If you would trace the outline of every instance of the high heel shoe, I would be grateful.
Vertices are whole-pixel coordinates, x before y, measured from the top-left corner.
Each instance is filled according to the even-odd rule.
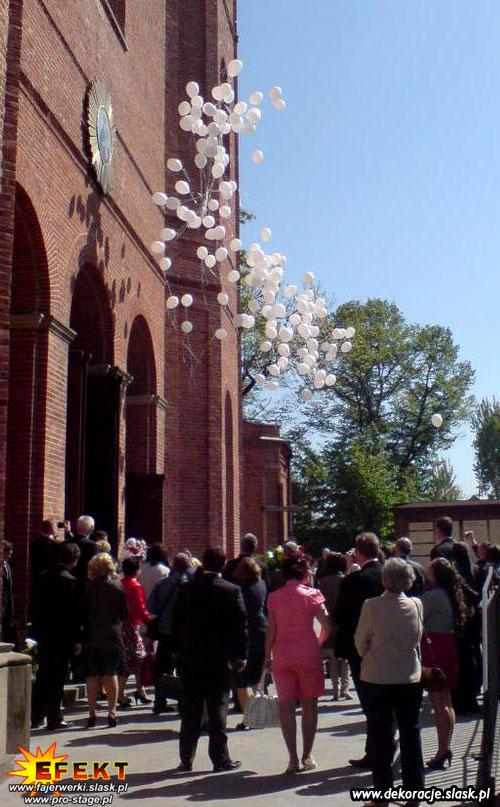
[[[109,714],[108,715],[108,727],[112,728],[116,727],[117,723],[117,721],[116,716]]]
[[[146,694],[142,694],[138,691],[134,691],[133,696],[136,704],[136,706],[139,701],[143,704],[148,704],[152,702],[152,698],[151,700]]]
[[[121,708],[128,708],[132,706],[132,701],[130,698],[126,697],[122,699],[118,699],[118,707]]]
[[[88,729],[94,728],[96,724],[96,715],[93,715],[89,716],[86,722],[85,727]]]
[[[448,768],[451,766],[453,755],[451,750],[447,750],[444,754],[436,756],[427,762],[427,768],[431,770],[444,770],[446,763]]]

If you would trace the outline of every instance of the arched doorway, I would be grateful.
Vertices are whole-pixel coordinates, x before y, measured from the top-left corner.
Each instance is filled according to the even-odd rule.
[[[17,581],[18,617],[22,622],[25,605],[25,587],[29,577],[29,543],[38,531],[43,517],[45,473],[45,430],[47,401],[48,319],[50,300],[48,263],[42,232],[36,213],[28,196],[21,187],[17,185],[16,192],[10,315],[9,368],[6,481],[6,508],[5,535],[14,545],[14,568]]]
[[[77,333],[69,353],[66,464],[66,517],[73,520],[82,513],[93,515],[98,528],[108,531],[112,545],[116,548],[118,519],[118,462],[120,399],[123,377],[113,365],[113,318],[106,288],[97,270],[88,263],[80,269],[74,286],[69,326]]]
[[[132,380],[127,390],[126,405],[126,492],[125,497],[126,535],[140,537],[152,542],[162,542],[163,475],[157,474],[157,423],[158,403],[156,370],[153,344],[150,331],[146,321],[142,316],[137,316],[132,325],[129,340],[127,358],[127,372]]]
[[[225,398],[224,416],[225,420],[225,511],[226,531],[225,529],[226,544],[226,551],[229,557],[233,556],[235,552],[235,524],[234,501],[234,452],[233,421],[232,400],[228,391]]]

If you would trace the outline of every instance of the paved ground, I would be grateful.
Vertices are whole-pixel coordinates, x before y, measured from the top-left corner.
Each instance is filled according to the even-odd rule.
[[[86,711],[83,705],[76,705],[71,716],[75,728],[55,736],[43,731],[34,732],[31,744],[32,753],[38,745],[44,750],[56,739],[58,754],[68,754],[70,761],[124,759],[128,761],[128,792],[114,798],[114,803],[124,807],[157,805],[167,797],[174,806],[198,801],[209,807],[241,805],[243,799],[252,807],[326,804],[331,805],[351,805],[349,788],[370,786],[370,773],[357,771],[347,764],[348,758],[363,755],[364,721],[357,701],[332,703],[328,695],[320,701],[320,723],[314,752],[319,765],[318,770],[293,776],[282,775],[287,761],[279,729],[239,733],[233,729],[240,718],[236,714],[229,717],[230,751],[233,758],[242,760],[242,768],[231,773],[213,774],[207,754],[207,737],[201,739],[193,773],[186,777],[172,772],[178,763],[177,744],[179,722],[176,713],[156,720],[145,706],[120,712],[117,729],[107,728],[103,709],[101,724],[92,730],[84,730]],[[450,771],[428,775],[426,784],[439,786],[474,784],[476,765],[471,755],[479,748],[480,731],[477,721],[462,721],[457,728],[453,744],[454,760]],[[436,750],[436,738],[427,707],[423,716],[428,724],[423,733],[424,759],[430,758]],[[0,787],[0,804],[5,807],[22,803],[20,795],[9,793],[5,781]]]

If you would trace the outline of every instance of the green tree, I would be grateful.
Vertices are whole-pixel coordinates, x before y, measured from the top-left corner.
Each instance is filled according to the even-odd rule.
[[[427,465],[435,458],[437,451],[448,448],[454,441],[453,431],[456,425],[468,417],[472,400],[466,396],[475,376],[469,362],[458,360],[459,347],[454,343],[450,330],[439,325],[425,326],[408,324],[396,305],[384,300],[372,299],[364,303],[353,301],[340,306],[335,313],[335,324],[341,327],[351,324],[356,328],[353,350],[344,357],[335,387],[320,392],[309,410],[309,423],[322,433],[335,435],[335,440],[347,447],[356,437],[369,435],[381,440],[397,470],[398,483],[402,485],[409,470]],[[443,427],[438,431],[431,425],[431,415],[437,411],[443,416]]]
[[[494,397],[493,400],[483,399],[473,412],[472,421],[475,432],[474,446],[476,459],[474,469],[478,481],[480,493],[492,498],[500,499],[500,403]]]
[[[432,467],[429,477],[426,481],[423,498],[430,501],[456,501],[464,497],[461,490],[457,484],[454,470],[451,464],[446,460],[438,460]]]

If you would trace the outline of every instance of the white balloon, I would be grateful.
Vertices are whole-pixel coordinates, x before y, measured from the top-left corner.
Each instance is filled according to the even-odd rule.
[[[178,106],[178,111],[180,116],[185,116],[189,114],[191,110],[191,105],[190,103],[186,101],[182,101]]]
[[[162,254],[165,250],[165,245],[163,241],[155,241],[151,244],[150,248],[152,253],[155,254]]]
[[[308,354],[308,350],[306,348],[302,347],[300,348],[298,348],[296,352],[298,357],[303,361]]]
[[[236,238],[233,238],[230,243],[230,247],[231,251],[236,252],[240,251],[242,248],[242,243],[240,239]]]
[[[280,367],[276,364],[272,364],[268,367],[268,371],[270,375],[275,376],[279,376],[280,374]]]
[[[335,375],[333,374],[327,374],[325,380],[325,385],[329,387],[334,386],[337,380]]]
[[[182,130],[188,132],[192,131],[193,124],[194,122],[191,114],[180,119],[179,125]]]
[[[312,392],[308,389],[302,389],[300,393],[301,398],[306,402],[312,401],[313,397],[313,396]]]
[[[212,167],[211,172],[213,177],[217,179],[222,177],[225,171],[225,167],[222,163],[216,162]]]
[[[267,227],[265,227],[260,230],[260,235],[262,242],[266,242],[270,240],[272,236],[272,232],[271,228]]]
[[[234,112],[237,116],[241,116],[245,114],[247,112],[248,106],[246,102],[241,101],[237,103],[236,103],[234,107]]]
[[[228,250],[224,247],[220,247],[216,250],[215,255],[215,257],[218,262],[221,262],[227,259],[228,255]]]
[[[227,277],[227,281],[231,283],[237,283],[240,278],[240,272],[237,270],[232,270],[228,273]]]
[[[230,217],[232,212],[231,207],[227,206],[228,205],[224,205],[220,207],[219,212],[220,216],[225,219]]]
[[[208,203],[208,209],[214,212],[218,210],[219,208],[219,204],[218,200],[214,199],[210,199]]]
[[[297,290],[297,286],[292,284],[286,286],[284,291],[285,297],[290,298],[294,296],[296,294]]]
[[[289,357],[290,355],[290,349],[289,345],[285,343],[281,343],[280,345],[279,343],[277,350],[279,355],[283,357]],[[281,334],[281,330],[280,328],[280,332]]]
[[[316,363],[316,359],[314,355],[311,354],[307,354],[309,355],[306,355],[303,361],[306,364],[312,369],[315,365]]]
[[[263,93],[259,91],[255,91],[250,95],[249,99],[251,104],[255,105],[259,105],[262,101],[264,96],[263,97]]]
[[[355,335],[356,331],[354,327],[350,326],[346,329],[345,334],[346,338],[348,339],[352,339]]]
[[[162,237],[164,241],[172,241],[176,236],[176,232],[174,229],[170,228],[164,228],[161,232],[161,237]]]
[[[180,194],[181,195],[186,195],[190,193],[190,188],[189,183],[183,180],[180,180],[176,182],[175,186],[176,192]]]
[[[224,226],[220,225],[218,225],[215,229],[215,240],[221,240],[225,237],[226,233],[226,230]]]
[[[308,339],[307,344],[308,349],[312,352],[317,351],[318,347],[318,342],[315,338],[312,338]]]
[[[209,268],[213,268],[216,264],[216,259],[214,255],[210,254],[209,254],[204,261],[206,266]]]
[[[168,297],[166,303],[166,307],[171,310],[175,309],[179,304],[179,300],[177,296],[173,295]]]
[[[254,124],[256,124],[260,122],[262,114],[261,110],[257,108],[251,108],[247,113],[247,117],[250,122]]]
[[[213,98],[217,101],[222,101],[223,96],[223,92],[222,88],[218,85],[214,86],[211,92]]]
[[[190,307],[193,303],[193,298],[191,294],[184,294],[181,298],[181,305],[187,308]]]
[[[271,342],[266,340],[261,343],[260,347],[260,351],[266,353],[264,352],[269,352],[272,348],[272,344]]]
[[[263,298],[265,303],[269,305],[273,304],[275,300],[275,294],[273,291],[266,290],[263,294]]]
[[[262,386],[264,383],[265,385],[265,377],[263,374],[259,373],[255,375],[255,383],[260,386]]]
[[[213,117],[217,112],[218,111],[216,106],[210,102],[206,102],[203,106],[203,112],[209,117]]]
[[[280,98],[281,98],[282,92],[282,88],[276,85],[270,89],[269,94],[269,98],[274,101]]]
[[[205,228],[213,228],[215,224],[215,220],[213,216],[209,215],[207,215],[203,217],[202,222]]]
[[[286,109],[286,102],[282,99],[278,99],[274,101],[273,102],[273,107],[278,111],[282,111]]]
[[[168,271],[172,265],[172,261],[169,257],[165,257],[160,260],[160,265],[164,271]]]
[[[248,301],[248,307],[250,311],[254,314],[258,312],[260,307],[259,304],[258,300],[252,299]]]
[[[285,343],[291,341],[293,337],[293,329],[282,326],[279,330],[278,334],[281,341]]]
[[[196,82],[192,81],[190,81],[186,86],[186,91],[187,95],[191,98],[193,98],[199,94],[199,86]]]
[[[262,308],[261,315],[266,319],[270,319],[272,316],[272,311],[271,306],[266,304]]]
[[[161,206],[163,206],[167,203],[168,199],[168,195],[162,192],[155,192],[152,196],[152,202],[156,205]]]
[[[284,305],[280,303],[274,305],[272,310],[273,314],[276,318],[282,318],[286,316],[286,309]]]
[[[265,329],[265,335],[270,339],[274,339],[277,337],[278,333],[276,328],[268,324]]]
[[[217,298],[218,303],[222,306],[224,306],[228,304],[229,298],[227,294],[223,292],[219,292],[221,293],[218,293]]]
[[[197,257],[202,260],[205,260],[209,253],[208,254],[208,249],[204,246],[200,246],[197,250]]]
[[[181,204],[180,200],[175,197],[169,197],[167,201],[166,206],[169,210],[174,211],[178,209],[181,205]]]
[[[310,285],[313,283],[314,279],[314,274],[311,272],[305,272],[302,277],[303,283],[306,285]]]
[[[343,343],[341,347],[341,352],[343,353],[347,353],[351,351],[352,349],[352,343],[348,341],[347,341]]]
[[[291,325],[296,326],[300,325],[301,321],[301,317],[299,313],[294,313],[289,317],[289,321]]]
[[[264,158],[264,154],[262,150],[255,150],[252,154],[251,158],[254,163],[254,164],[259,165],[257,164],[263,163],[262,162]]]
[[[310,369],[309,365],[305,363],[299,363],[297,367],[297,372],[298,370],[299,375],[305,375],[309,373]]]
[[[243,61],[236,59],[229,61],[227,68],[227,73],[229,77],[233,78],[239,75],[243,68]]]
[[[171,158],[167,160],[167,167],[169,171],[174,172],[178,172],[182,170],[182,163],[179,159],[173,158]]]
[[[254,327],[255,323],[255,317],[251,315],[246,314],[242,314],[242,327],[246,329],[250,329]]]
[[[431,418],[431,422],[434,427],[438,429],[442,426],[443,422],[443,418],[442,417],[439,413],[434,413]]]
[[[218,328],[215,332],[215,338],[216,338],[220,341],[226,339],[228,335],[226,329],[222,328]]]
[[[191,333],[193,329],[193,323],[188,320],[186,320],[181,323],[181,330],[186,334]]]
[[[206,166],[208,162],[207,157],[203,154],[199,153],[195,156],[194,160],[195,164],[198,169],[203,170]]]

